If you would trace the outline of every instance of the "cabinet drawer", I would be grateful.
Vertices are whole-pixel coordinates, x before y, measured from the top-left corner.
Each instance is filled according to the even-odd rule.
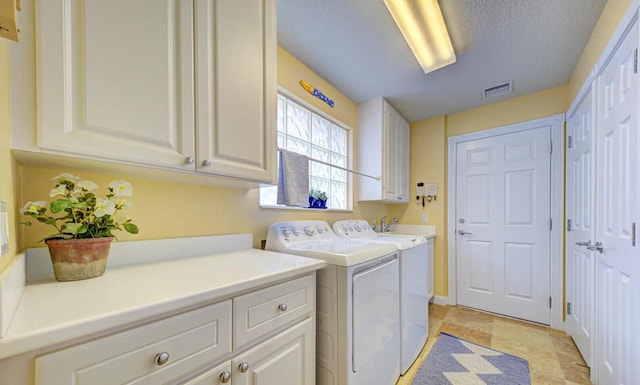
[[[157,385],[178,379],[230,352],[231,352],[231,299],[224,302],[208,306],[119,333],[39,357],[35,361],[35,385],[44,385],[73,384],[78,385],[123,384],[142,384]],[[158,355],[164,352],[168,353],[168,360],[163,364],[157,363]]]
[[[310,314],[315,307],[315,273],[294,280],[273,286],[234,298],[234,348],[238,348],[259,337]]]

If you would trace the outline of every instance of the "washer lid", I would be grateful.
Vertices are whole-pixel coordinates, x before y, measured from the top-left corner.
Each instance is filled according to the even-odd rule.
[[[333,224],[333,229],[336,235],[342,238],[347,238],[376,243],[390,243],[395,245],[400,250],[404,250],[426,243],[426,239],[420,236],[414,235],[406,235],[383,233],[378,233],[373,230],[365,220],[344,220],[342,221],[338,221]]]
[[[349,239],[324,239],[322,240],[292,243],[282,249],[276,251],[302,256],[321,259],[330,264],[342,266],[351,266],[374,259],[391,254],[397,251],[396,247],[390,243],[385,244],[381,243],[367,243],[360,241]]]
[[[372,236],[364,236],[355,239],[359,241],[383,244],[392,244],[400,250],[404,250],[415,247],[422,244],[426,244],[427,240],[425,238],[418,236],[401,235],[393,234],[379,234]]]

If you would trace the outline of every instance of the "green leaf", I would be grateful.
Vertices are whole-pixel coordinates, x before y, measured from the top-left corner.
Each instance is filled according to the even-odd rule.
[[[77,233],[78,234],[83,234],[87,232],[88,230],[88,226],[85,224],[83,224],[78,228]]]
[[[73,203],[71,206],[76,209],[85,210],[87,207],[87,203],[82,201],[80,201]]]
[[[94,237],[97,238],[107,237],[111,236],[111,232],[109,230],[105,229],[103,230],[102,230],[97,233],[96,233]]]
[[[81,224],[75,223],[68,223],[64,226],[63,231],[65,233],[77,234],[81,226]]]
[[[123,223],[123,226],[126,231],[132,234],[138,234],[139,230],[137,226],[135,224],[131,223]]]
[[[67,199],[61,199],[51,202],[51,212],[55,214],[60,212],[64,210],[70,206],[71,205],[71,201]]]
[[[50,239],[72,239],[74,235],[59,233],[56,234],[53,234],[46,237],[41,240],[42,241],[44,241]]]
[[[45,223],[49,225],[54,225],[54,227],[56,223],[56,219],[52,217],[48,217],[44,223]]]

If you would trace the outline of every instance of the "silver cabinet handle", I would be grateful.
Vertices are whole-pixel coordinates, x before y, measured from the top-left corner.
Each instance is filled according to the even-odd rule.
[[[458,234],[463,236],[464,235],[470,235],[473,233],[469,232],[465,232],[464,230],[460,230],[459,229]]]
[[[278,307],[279,310],[283,312],[287,310],[288,307],[286,303],[281,303]]]
[[[227,383],[230,381],[231,377],[231,373],[225,371],[221,373],[219,378],[222,383]]]
[[[243,362],[239,365],[239,369],[241,373],[244,373],[248,371],[249,367],[249,366],[248,362]]]
[[[193,157],[189,156],[190,157],[185,158],[185,164],[193,164],[195,161]]]
[[[211,166],[211,161],[207,159],[206,159],[202,161],[202,166],[207,167]]]
[[[155,363],[159,366],[161,366],[167,363],[170,357],[168,352],[161,352],[155,356]]]

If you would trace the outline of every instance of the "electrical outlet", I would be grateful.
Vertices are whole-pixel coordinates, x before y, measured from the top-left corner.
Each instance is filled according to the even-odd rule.
[[[0,201],[0,256],[4,255],[8,252],[9,248],[8,231],[8,203],[4,201]]]

